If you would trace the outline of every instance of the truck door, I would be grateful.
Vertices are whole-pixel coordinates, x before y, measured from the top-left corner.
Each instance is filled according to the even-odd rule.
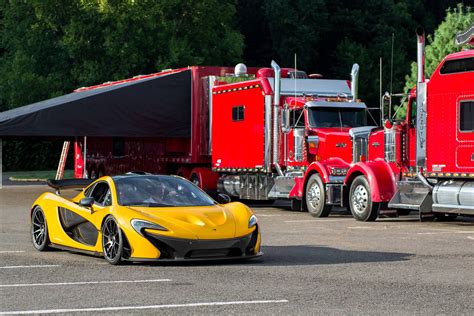
[[[290,130],[285,136],[284,147],[285,145],[285,162],[289,165],[304,165],[303,161],[306,161],[306,143],[305,138],[306,134],[305,125],[305,117],[303,109],[291,109],[289,117],[289,123]]]
[[[406,159],[409,167],[416,167],[416,110],[417,112],[416,105],[416,96],[410,96],[408,101],[406,117],[407,131],[407,137],[406,141],[405,156],[401,159]]]

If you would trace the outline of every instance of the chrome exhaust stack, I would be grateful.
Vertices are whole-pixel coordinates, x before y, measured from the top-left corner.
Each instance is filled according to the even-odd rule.
[[[427,108],[427,92],[426,94],[427,86],[424,75],[424,60],[425,36],[423,28],[419,27],[416,29],[417,41],[417,83],[416,87],[417,101],[417,116],[416,127],[417,131],[416,142],[416,165],[419,171],[426,166],[426,130]]]
[[[416,30],[417,38],[417,83],[420,83],[425,82],[424,73],[424,62],[425,62],[424,58],[425,38],[424,29],[420,27],[419,26]]]
[[[354,63],[351,72],[351,88],[352,100],[355,101],[357,100],[358,96],[358,86],[359,66],[357,63]]]
[[[274,71],[274,91],[273,114],[273,162],[279,176],[284,176],[279,165],[278,153],[279,149],[279,110],[281,90],[281,69],[277,63],[272,60],[271,65]]]

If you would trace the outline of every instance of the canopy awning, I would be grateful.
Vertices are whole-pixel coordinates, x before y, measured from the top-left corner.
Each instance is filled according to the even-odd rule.
[[[191,105],[192,100],[191,81],[191,69],[187,69],[169,74],[163,74],[92,89],[88,89],[28,105],[0,113],[0,137],[11,136],[22,137],[26,136],[51,137],[96,136],[121,137],[189,137],[191,133]]]

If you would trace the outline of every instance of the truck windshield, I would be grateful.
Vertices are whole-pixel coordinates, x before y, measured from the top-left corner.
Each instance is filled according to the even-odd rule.
[[[308,110],[309,123],[311,127],[322,128],[358,127],[365,126],[367,125],[366,110],[363,108],[336,108],[330,107],[315,107]]]

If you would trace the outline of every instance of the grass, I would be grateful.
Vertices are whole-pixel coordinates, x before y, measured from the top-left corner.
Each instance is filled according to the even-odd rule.
[[[13,181],[27,181],[25,180],[42,181],[48,179],[54,179],[56,175],[56,170],[42,170],[40,171],[20,171],[4,172],[4,175],[11,179]],[[74,170],[65,170],[64,174],[64,178],[74,178]]]

